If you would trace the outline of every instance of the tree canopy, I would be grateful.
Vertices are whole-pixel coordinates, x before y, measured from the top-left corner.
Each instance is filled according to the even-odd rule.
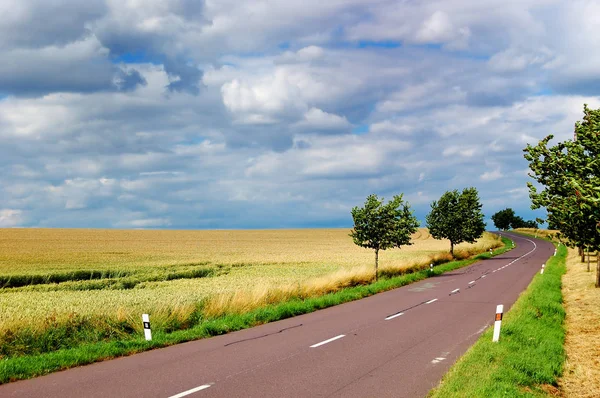
[[[427,226],[432,236],[436,239],[449,239],[451,244],[450,253],[454,255],[454,246],[462,242],[474,243],[485,231],[484,215],[481,211],[482,207],[476,188],[471,187],[463,189],[462,194],[457,190],[445,192],[438,201],[434,201],[431,205],[431,211],[426,217]]]
[[[507,208],[497,212],[491,216],[491,218],[496,228],[500,230],[505,230],[510,229],[512,223],[515,217],[515,213],[513,209]]]
[[[354,222],[354,227],[350,235],[356,245],[375,250],[375,277],[377,280],[378,274],[378,258],[379,250],[384,250],[405,245],[411,245],[411,235],[416,232],[419,225],[419,222],[410,209],[410,204],[402,200],[403,195],[397,195],[390,201],[386,204],[383,198],[379,199],[376,195],[373,194],[368,196],[363,207],[354,207],[351,211]]]
[[[519,228],[538,228],[538,222],[531,220],[525,220],[520,216],[515,215],[514,210],[510,208],[506,208],[497,212],[491,216],[493,222],[496,227],[500,230],[505,230]]]
[[[591,110],[584,104],[584,120],[576,122],[574,139],[561,142],[553,146],[548,145],[554,136],[549,135],[534,146],[528,145],[524,150],[531,171],[528,175],[543,188],[540,190],[529,181],[528,185],[533,209],[544,207],[547,212],[548,223],[560,231],[560,236],[567,244],[581,248],[585,246],[596,250],[600,247],[600,110]]]

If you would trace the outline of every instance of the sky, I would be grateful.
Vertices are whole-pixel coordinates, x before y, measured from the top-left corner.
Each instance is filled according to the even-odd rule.
[[[527,220],[544,214],[531,210],[527,187],[528,167],[521,150],[552,133],[561,141],[572,137],[574,122],[582,118],[583,103],[600,108],[600,2],[593,0],[292,0],[270,1],[218,0],[0,0],[0,227],[153,228],[186,229],[352,227],[351,207],[362,205],[371,192],[388,199],[401,192],[421,221],[444,191],[474,186],[479,190],[487,221],[495,211],[510,207]]]

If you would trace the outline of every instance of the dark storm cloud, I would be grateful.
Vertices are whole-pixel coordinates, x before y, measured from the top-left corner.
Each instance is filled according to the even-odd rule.
[[[89,34],[87,24],[105,15],[109,9],[104,0],[88,0],[84,1],[74,0],[20,0],[18,1],[9,1],[5,9],[0,5],[1,16],[0,21],[0,48],[40,48],[55,45],[65,45],[78,40]]]

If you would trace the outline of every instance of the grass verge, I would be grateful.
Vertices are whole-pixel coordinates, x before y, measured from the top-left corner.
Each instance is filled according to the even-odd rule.
[[[284,302],[263,306],[244,313],[225,314],[214,318],[203,318],[201,305],[196,308],[194,323],[184,330],[177,330],[170,333],[159,331],[153,332],[153,341],[147,342],[140,336],[85,344],[70,348],[66,347],[50,352],[4,358],[0,360],[0,384],[38,376],[56,371],[100,361],[184,342],[223,334],[311,312],[358,299],[396,288],[469,265],[477,261],[506,252],[511,249],[511,240],[502,237],[504,246],[495,250],[492,254],[486,252],[469,259],[446,263],[435,267],[432,271],[425,269],[394,277],[385,277],[374,283],[351,287],[317,297],[305,298],[291,298]],[[69,334],[80,333],[85,334],[85,330],[79,331],[76,324]],[[56,334],[60,336],[62,331],[56,329]]]
[[[155,272],[138,272],[126,270],[80,270],[68,272],[43,274],[28,274],[0,275],[0,289],[14,289],[26,287],[30,290],[48,291],[67,290],[97,290],[109,288],[118,289],[130,289],[143,282],[167,281],[177,279],[189,279],[216,276],[220,267],[194,267],[179,269],[172,267],[163,267]]]
[[[492,327],[483,333],[476,343],[450,370],[443,379],[441,384],[429,394],[429,398],[450,397],[534,397],[555,396],[558,392],[558,379],[562,372],[565,355],[564,349],[565,331],[564,327],[565,311],[562,304],[561,279],[566,270],[565,261],[567,254],[567,248],[561,244],[556,255],[546,262],[546,272],[542,275],[538,274],[503,319],[500,343],[492,343]]]

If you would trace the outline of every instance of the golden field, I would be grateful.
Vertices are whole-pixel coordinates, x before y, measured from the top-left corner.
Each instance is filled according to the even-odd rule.
[[[140,328],[140,313],[150,313],[154,327],[159,328],[175,319],[184,322],[201,304],[205,316],[216,316],[228,312],[238,312],[290,297],[309,297],[336,290],[342,287],[370,282],[373,278],[374,252],[354,245],[347,229],[264,230],[226,231],[158,231],[51,229],[0,229],[0,277],[17,278],[87,270],[113,272],[113,278],[94,281],[78,279],[57,283],[39,283],[26,286],[0,289],[0,344],[3,336],[25,328],[32,333],[43,333],[45,329],[77,317],[96,320],[100,329],[113,321],[130,323],[133,328]],[[434,258],[448,258],[449,242],[432,239],[426,229],[420,229],[413,237],[414,245],[380,252],[380,270],[395,272],[412,266],[427,264]],[[498,237],[487,233],[476,244],[459,244],[455,250],[458,255],[464,257],[502,245]],[[176,272],[199,269],[215,270],[214,274],[203,277],[183,277],[179,279],[161,280]],[[106,284],[120,279],[136,282],[130,285]],[[124,278],[114,277],[123,272]]]
[[[567,260],[567,272],[563,277],[563,287],[564,303],[567,314],[566,321],[566,332],[565,349],[567,356],[564,372],[560,384],[565,397],[591,398],[600,396],[600,305],[600,288],[595,288],[596,256],[592,256],[591,272],[587,272],[587,263],[581,263],[577,249],[569,249],[569,254]]]
[[[125,267],[139,269],[161,266],[207,263],[232,265],[297,264],[326,264],[338,266],[348,266],[361,265],[372,260],[370,251],[355,246],[349,236],[350,229],[251,230],[174,231],[170,230],[105,230],[83,229],[0,229],[0,273],[4,274],[33,272],[37,273],[76,269],[121,269]],[[448,242],[431,239],[426,229],[420,229],[412,239],[419,244],[381,252],[382,262],[392,263],[447,250]]]

